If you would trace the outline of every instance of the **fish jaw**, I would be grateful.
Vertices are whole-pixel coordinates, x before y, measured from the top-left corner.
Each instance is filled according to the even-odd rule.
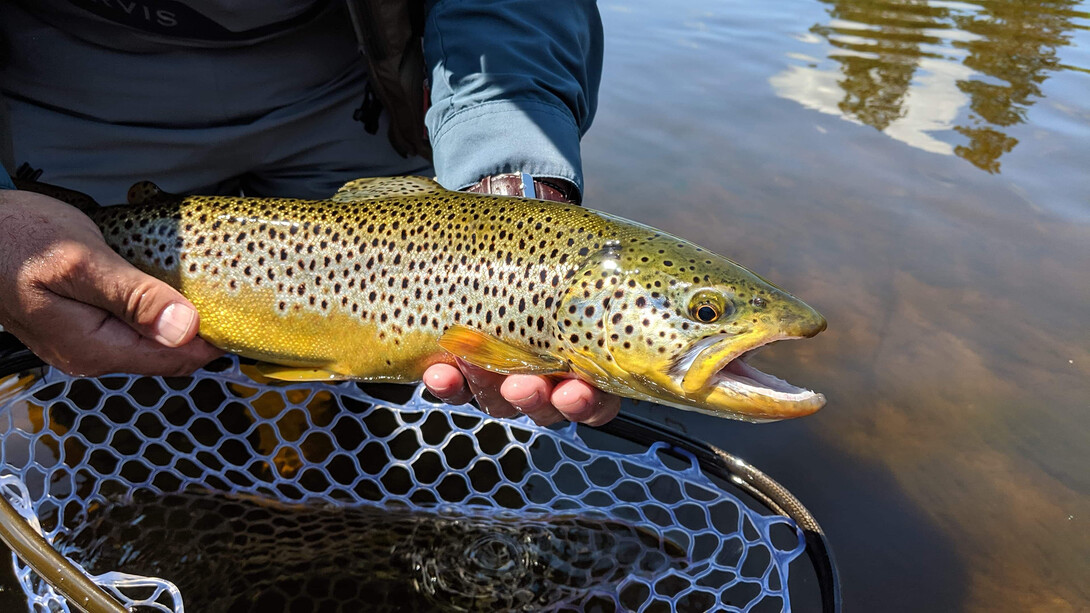
[[[757,326],[753,331],[737,335],[725,334],[714,335],[698,341],[677,359],[676,365],[672,370],[677,371],[679,366],[683,367],[681,386],[686,393],[695,393],[705,388],[717,377],[721,380],[727,366],[745,354],[776,341],[813,337],[827,328],[827,322],[818,312],[800,301],[792,300],[789,304],[790,309],[784,309],[775,319],[775,324],[766,321],[763,326]],[[738,376],[747,376],[740,372]]]
[[[676,393],[693,402],[695,410],[713,414],[728,413],[741,419],[763,421],[800,417],[812,414],[824,406],[825,398],[822,394],[796,386],[752,366],[747,360],[761,349],[776,342],[813,337],[827,328],[827,322],[818,312],[800,301],[790,301],[790,309],[778,314],[775,325],[770,329],[755,328],[739,334],[715,334],[695,342],[667,368],[658,372],[659,385],[674,389]]]
[[[812,414],[823,407],[827,401],[822,394],[796,386],[754,367],[747,361],[761,349],[773,343],[806,337],[781,335],[757,339],[743,335],[736,337],[717,335],[698,343],[669,368],[648,373],[647,377],[659,387],[671,391],[685,406],[676,403],[671,405],[714,415],[727,416],[747,421],[769,421],[800,417]]]
[[[620,352],[613,352],[613,360],[607,362],[574,350],[566,355],[576,375],[604,391],[626,397],[715,416],[750,422],[766,422],[807,416],[821,409],[827,403],[824,395],[789,383],[757,369],[748,363],[748,359],[771,343],[804,337],[784,336],[755,339],[751,336],[728,337],[722,334],[694,343],[694,348],[680,360],[673,363],[647,363],[639,366]],[[682,385],[685,375],[700,359],[712,363],[711,375],[699,389],[689,392]]]

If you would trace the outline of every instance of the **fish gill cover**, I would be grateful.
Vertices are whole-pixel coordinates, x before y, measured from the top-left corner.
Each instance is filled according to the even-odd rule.
[[[667,465],[658,443],[642,453],[628,454],[595,448],[572,425],[559,429],[541,428],[528,420],[494,421],[472,408],[430,403],[419,388],[409,398],[389,399],[384,391],[348,382],[336,384],[261,382],[234,358],[225,358],[193,377],[159,378],[120,376],[78,380],[48,368],[39,376],[0,379],[0,450],[7,496],[39,521],[46,537],[127,605],[145,611],[192,611],[263,610],[277,602],[291,610],[340,610],[363,602],[378,610],[573,610],[707,611],[790,610],[787,570],[804,549],[803,532],[789,518],[759,514],[706,477],[697,466]],[[74,611],[52,588],[16,559],[16,574],[35,611]]]

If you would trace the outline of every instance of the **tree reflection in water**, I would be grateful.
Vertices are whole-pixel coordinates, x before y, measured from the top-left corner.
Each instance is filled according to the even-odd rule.
[[[1003,130],[1024,122],[1029,108],[1043,95],[1040,87],[1052,71],[1063,69],[1057,51],[1070,43],[1075,18],[1086,15],[1075,10],[1079,0],[969,0],[963,3],[930,3],[924,0],[820,0],[828,4],[829,24],[815,24],[810,31],[825,38],[834,49],[829,57],[839,63],[843,77],[837,82],[845,94],[837,106],[844,115],[883,131],[906,114],[906,101],[921,58],[953,61],[945,52],[951,47],[965,54],[960,63],[974,72],[973,78],[956,80],[957,88],[969,98],[969,112],[953,129],[969,141],[956,146],[952,152],[988,173],[1000,172],[999,158],[1012,150],[1019,141]]]

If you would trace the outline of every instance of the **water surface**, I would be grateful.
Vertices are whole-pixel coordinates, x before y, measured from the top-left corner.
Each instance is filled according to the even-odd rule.
[[[608,43],[600,111],[584,146],[589,205],[660,227],[735,258],[805,299],[828,316],[829,330],[813,340],[781,344],[759,357],[763,368],[827,393],[829,406],[804,420],[754,426],[655,408],[638,409],[751,460],[797,494],[828,530],[842,571],[847,610],[1087,610],[1090,604],[1090,262],[1090,6],[1074,1],[971,2],[786,0],[774,3],[699,0],[681,5],[638,0],[602,4]]]

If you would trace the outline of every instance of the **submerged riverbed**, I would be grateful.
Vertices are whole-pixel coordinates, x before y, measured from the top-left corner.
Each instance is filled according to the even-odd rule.
[[[754,426],[645,406],[637,409],[750,460],[797,494],[828,531],[839,563],[848,611],[1005,610],[1076,611],[1090,607],[1090,218],[1090,7],[1081,2],[790,1],[760,4],[704,0],[677,6],[641,0],[601,5],[609,39],[601,104],[595,126],[584,141],[588,204],[671,231],[740,261],[823,311],[830,328],[815,339],[780,344],[758,357],[761,368],[828,394],[829,406],[804,420]]]

